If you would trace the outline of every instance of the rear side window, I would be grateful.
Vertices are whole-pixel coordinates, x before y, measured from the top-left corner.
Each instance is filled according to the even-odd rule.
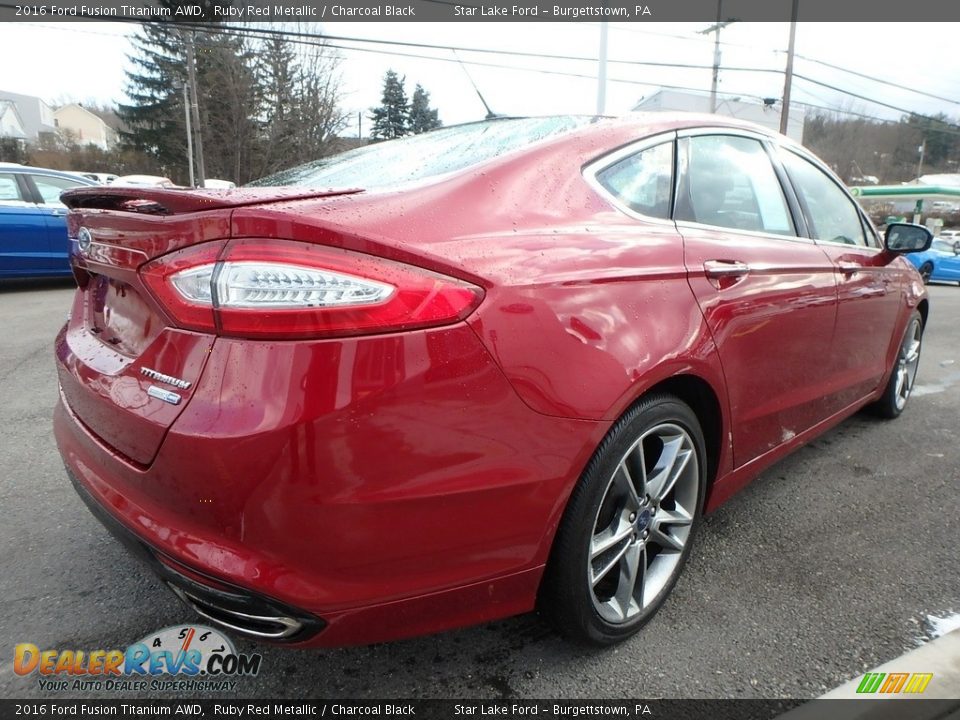
[[[671,190],[673,182],[673,143],[669,142],[652,147],[624,158],[596,174],[596,181],[610,193],[633,211],[646,216],[666,219],[670,217]]]
[[[727,228],[792,236],[796,234],[790,212],[779,181],[766,150],[758,140],[736,136],[708,135],[688,138],[686,181],[677,203],[676,219]]]
[[[22,197],[15,177],[11,174],[0,174],[0,202],[7,201],[22,201]]]
[[[792,152],[781,152],[783,163],[798,194],[804,203],[811,222],[814,239],[847,244],[863,246],[867,245],[860,215],[854,202],[841,187],[836,184],[830,177],[814,164]]]
[[[30,176],[34,182],[42,198],[44,204],[50,204],[57,205],[61,204],[59,199],[61,191],[85,185],[84,183],[51,176],[35,175]]]

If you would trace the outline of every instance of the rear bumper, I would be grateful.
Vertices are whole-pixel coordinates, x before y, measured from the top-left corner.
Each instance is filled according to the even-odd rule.
[[[470,329],[460,325],[430,331],[312,343],[253,343],[217,339],[195,393],[166,436],[152,464],[135,465],[104,443],[71,412],[63,396],[55,414],[55,434],[63,459],[82,496],[107,526],[114,526],[186,601],[209,616],[222,609],[265,618],[291,618],[300,627],[284,637],[253,636],[298,644],[337,646],[381,641],[422,634],[526,612],[532,608],[552,538],[570,490],[605,429],[600,423],[540,416],[521,402]],[[239,615],[207,618],[225,627]],[[269,635],[282,628],[268,623]]]
[[[323,628],[325,623],[314,616],[244,589],[232,586],[181,567],[182,572],[175,569],[180,564],[159,554],[109,513],[77,479],[67,466],[66,472],[77,493],[94,516],[134,555],[144,562],[182,601],[208,620],[249,637],[276,642],[306,642]]]

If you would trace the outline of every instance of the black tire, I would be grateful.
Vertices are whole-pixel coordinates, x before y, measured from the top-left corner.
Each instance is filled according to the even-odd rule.
[[[706,482],[706,451],[700,423],[691,409],[676,397],[659,393],[643,399],[621,418],[603,441],[574,489],[558,530],[540,592],[539,609],[560,633],[573,640],[592,645],[610,645],[630,637],[649,621],[668,597],[687,560],[701,518]],[[600,550],[623,533],[627,534],[608,549]],[[631,566],[640,581],[629,582]],[[622,558],[609,566],[619,552]],[[644,576],[638,576],[642,564]]]
[[[934,267],[930,261],[923,263],[919,269],[919,272],[924,283],[925,284],[929,283]]]
[[[905,408],[913,389],[922,347],[923,321],[919,311],[914,311],[908,321],[888,382],[880,399],[871,406],[875,414],[886,419],[898,418]],[[916,342],[915,357],[910,357],[914,349],[914,342]],[[905,382],[905,386],[900,383]]]

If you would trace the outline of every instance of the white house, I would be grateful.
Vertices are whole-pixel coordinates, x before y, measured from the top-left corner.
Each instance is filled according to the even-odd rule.
[[[15,138],[21,140],[26,139],[27,135],[21,118],[14,103],[8,100],[0,100],[0,137],[5,138]]]
[[[114,131],[106,124],[102,118],[77,103],[71,103],[55,110],[53,114],[56,127],[62,136],[80,145],[92,144],[106,150],[114,143],[115,135]]]
[[[15,105],[27,140],[33,142],[37,141],[42,134],[56,134],[53,111],[49,105],[38,97],[26,95],[0,90],[0,101],[10,101]]]
[[[746,101],[737,97],[726,97],[718,95],[716,113],[755,123],[779,133],[780,125],[780,104],[768,105],[760,101]],[[663,89],[640,101],[632,110],[639,111],[677,111],[703,113],[710,113],[710,95]],[[792,105],[786,135],[798,142],[802,141],[805,113],[801,107]]]

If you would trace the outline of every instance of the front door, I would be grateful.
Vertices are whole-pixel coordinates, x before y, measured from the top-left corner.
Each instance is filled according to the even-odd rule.
[[[805,213],[810,233],[831,260],[835,269],[838,291],[838,312],[831,371],[836,386],[830,396],[836,412],[864,398],[877,388],[885,373],[892,329],[901,310],[901,273],[889,266],[890,256],[884,254],[877,238],[856,205],[839,183],[811,160],[787,149],[781,149],[779,155]]]

